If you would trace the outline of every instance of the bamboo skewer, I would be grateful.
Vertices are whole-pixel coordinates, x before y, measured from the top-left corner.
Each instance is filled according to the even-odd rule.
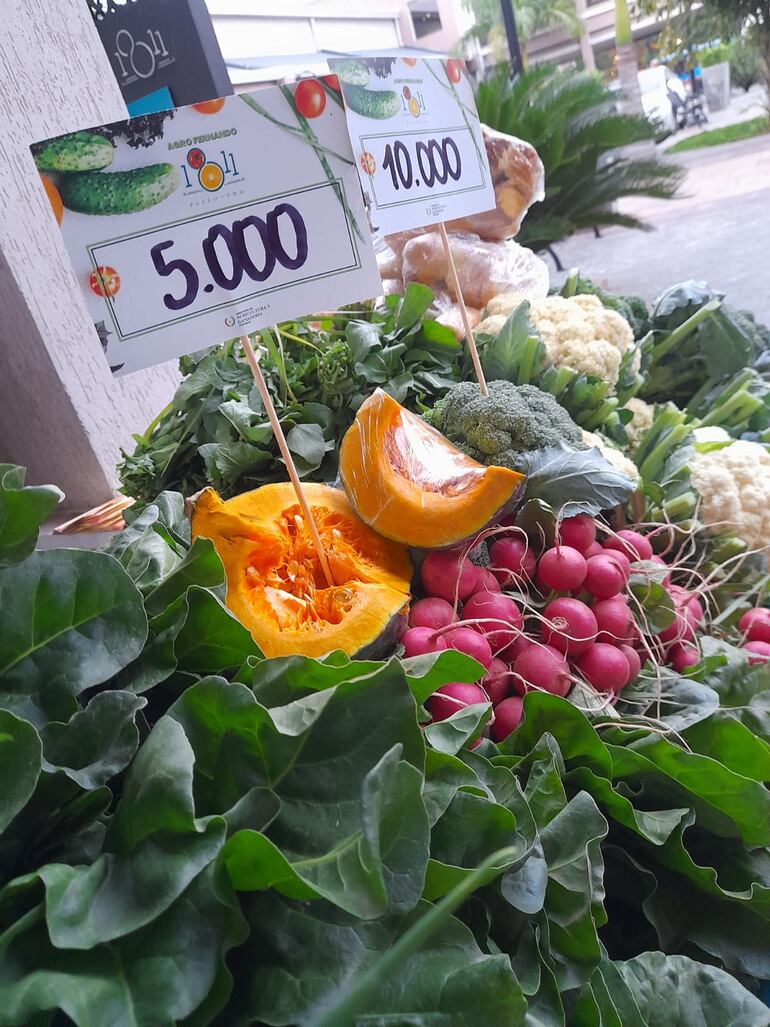
[[[457,271],[444,222],[439,222],[438,227],[447,260],[451,284],[457,298],[466,335],[466,342],[469,349],[475,373],[483,395],[488,395],[488,388],[473,335],[469,317],[462,292]]]
[[[320,564],[329,587],[334,587],[335,583],[332,575],[330,566],[310,507],[269,392],[256,354],[247,335],[241,335],[240,341],[253,376],[290,478],[310,531]]]

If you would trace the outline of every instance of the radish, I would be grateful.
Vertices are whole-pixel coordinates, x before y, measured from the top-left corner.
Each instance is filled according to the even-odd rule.
[[[642,664],[641,658],[636,650],[630,645],[623,644],[618,647],[625,655],[629,663],[630,671],[629,682],[634,680],[640,672]]]
[[[571,655],[576,655],[584,651],[595,641],[598,629],[597,622],[592,610],[584,603],[574,598],[562,597],[554,600],[545,607],[543,615],[547,623],[541,628],[544,642],[563,653]]]
[[[472,595],[463,606],[463,621],[482,621],[476,627],[486,638],[493,652],[498,652],[515,640],[523,625],[523,618],[519,608],[513,599],[498,592],[484,592]],[[508,628],[496,622],[501,621],[512,627]]]
[[[695,636],[695,621],[688,605],[675,606],[675,618],[672,624],[657,635],[658,640],[665,644],[673,642],[691,642]]]
[[[499,703],[509,695],[511,690],[512,674],[508,664],[501,659],[493,656],[485,676],[481,682],[481,686],[489,697],[493,704]]]
[[[537,566],[537,573],[538,583],[542,591],[553,589],[560,591],[568,591],[579,589],[585,579],[587,563],[582,554],[570,546],[560,546],[546,550],[541,556]]]
[[[618,561],[607,555],[590,557],[587,561],[587,569],[584,583],[584,587],[594,596],[599,599],[608,599],[620,593],[623,589],[626,582],[626,577]]]
[[[695,646],[688,644],[676,643],[669,648],[667,654],[668,662],[677,673],[682,674],[688,667],[696,665],[700,660],[700,655],[698,650]]]
[[[423,626],[409,627],[401,636],[400,641],[404,648],[406,657],[410,657],[437,652],[447,648],[447,642],[444,636],[436,634],[432,628]]]
[[[500,657],[512,664],[523,651],[535,643],[523,633],[522,633],[500,653]]]
[[[653,562],[663,567],[669,567],[665,560],[661,557],[657,555],[653,555],[650,559]],[[670,573],[667,573],[665,577],[661,581],[664,587],[668,587],[670,583]]]
[[[487,669],[492,661],[492,650],[486,638],[471,627],[458,626],[446,632],[442,636],[445,642],[446,648],[452,649],[465,653],[475,659]]]
[[[419,600],[412,606],[409,617],[409,627],[427,627],[435,631],[452,623],[457,619],[454,607],[447,600],[436,597],[427,597]]]
[[[442,598],[453,604],[456,597],[462,600],[471,594],[476,584],[478,569],[467,559],[460,560],[457,555],[450,552],[436,550],[429,553],[424,560],[420,571],[422,584],[430,596]]]
[[[561,543],[576,549],[583,554],[596,542],[596,526],[593,518],[586,514],[582,514],[563,519],[558,526],[558,532]]]
[[[606,692],[620,692],[629,681],[631,674],[631,669],[628,658],[619,648],[609,644],[598,642],[593,645],[577,659],[576,664],[582,675],[596,690]]]
[[[487,697],[478,685],[458,682],[451,682],[441,687],[429,697],[425,704],[434,721],[440,721],[446,719],[466,706],[488,702]]]
[[[525,586],[534,573],[536,565],[536,558],[532,550],[522,538],[501,538],[490,545],[489,550],[491,569],[501,586],[517,585],[521,587]]]
[[[477,572],[476,583],[472,595],[481,594],[491,592],[500,592],[501,589],[500,584],[491,570],[486,567],[477,567]]]
[[[598,541],[594,541],[583,553],[584,557],[588,559],[593,556],[607,554],[607,552]]]
[[[652,559],[653,553],[652,546],[646,537],[640,533],[629,529],[619,530],[616,535],[609,538],[603,543],[604,548],[616,550],[626,554],[632,561]]]
[[[759,641],[770,644],[770,610],[763,607],[748,610],[739,620],[739,630],[745,635],[749,641]]]
[[[742,648],[751,654],[748,661],[750,665],[761,663],[767,663],[770,658],[770,643],[757,640],[747,642]]]
[[[626,580],[630,577],[631,571],[631,562],[626,554],[617,550],[609,549],[602,549],[602,555],[615,561],[622,571]]]
[[[593,612],[596,619],[599,631],[597,638],[598,643],[622,644],[631,636],[635,623],[633,616],[624,599],[620,595],[610,599],[600,600],[593,604]]]
[[[523,688],[525,692],[533,688],[543,690],[564,697],[571,687],[569,668],[563,654],[550,645],[531,644],[516,658],[513,668],[514,673],[523,681]],[[519,691],[522,686],[517,682],[514,687]]]
[[[490,729],[492,737],[496,742],[501,742],[518,727],[523,715],[523,699],[517,695],[505,699],[494,708],[494,718]]]

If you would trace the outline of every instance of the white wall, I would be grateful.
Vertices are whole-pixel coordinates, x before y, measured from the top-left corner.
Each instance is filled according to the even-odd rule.
[[[141,432],[170,397],[177,377],[174,368],[160,367],[119,380],[112,379],[93,327],[80,298],[80,293],[28,147],[34,140],[126,117],[125,106],[84,0],[0,0],[3,21],[0,36],[0,461],[26,464],[31,482],[55,481],[66,491],[69,506],[82,509],[102,501],[111,494],[121,444],[131,447],[131,433]]]

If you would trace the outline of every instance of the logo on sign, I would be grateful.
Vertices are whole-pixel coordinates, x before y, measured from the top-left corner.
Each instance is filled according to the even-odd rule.
[[[202,190],[208,193],[218,192],[227,182],[244,181],[237,168],[234,153],[222,150],[214,154],[215,159],[209,158],[204,150],[196,146],[189,149],[184,163],[180,165],[185,181],[185,193],[189,195]]]
[[[235,317],[231,316],[226,316],[224,319],[224,323],[226,327],[234,327],[236,323]]]
[[[427,108],[423,98],[423,94],[419,91],[412,91],[408,85],[404,85],[401,92],[402,110],[415,118],[419,118],[421,114],[427,113]]]

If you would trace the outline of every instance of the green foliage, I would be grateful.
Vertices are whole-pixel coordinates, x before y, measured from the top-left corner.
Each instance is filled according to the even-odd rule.
[[[538,251],[582,229],[616,224],[634,228],[650,228],[638,218],[617,211],[616,202],[625,196],[642,195],[668,199],[675,194],[684,174],[676,165],[655,160],[642,160],[616,154],[617,149],[653,137],[653,129],[644,118],[616,113],[616,97],[596,77],[586,74],[557,71],[542,65],[511,82],[505,69],[490,80],[479,85],[476,98],[481,121],[493,128],[524,139],[535,146],[545,166],[546,197],[531,209],[516,240]]]
[[[270,331],[262,331],[263,371],[301,477],[325,482],[336,478],[339,441],[373,386],[381,386],[403,405],[419,410],[459,378],[462,350],[451,330],[425,317],[434,297],[429,288],[412,282],[401,297],[389,297],[385,312],[364,319],[343,312],[313,328],[306,322],[283,324],[276,339]],[[249,490],[267,482],[285,479],[285,469],[248,366],[233,342],[215,348],[198,360],[184,359],[181,363],[185,376],[171,403],[142,436],[134,436],[136,446],[132,454],[125,454],[119,469],[123,492],[145,504],[165,488],[191,495],[209,483],[225,496]]]
[[[749,32],[732,40],[729,49],[730,75],[732,83],[748,92],[752,85],[761,81],[761,59],[754,32]]]
[[[719,43],[698,51],[698,61],[702,67],[708,67],[729,61],[730,57],[730,49],[728,45],[724,43]]]
[[[696,149],[721,145],[753,137],[770,132],[770,121],[767,116],[761,116],[756,118],[715,129],[706,130],[682,140],[669,148],[668,153],[685,152]]]
[[[50,485],[33,487],[24,485],[25,477],[24,468],[8,464],[0,464],[0,569],[21,561],[34,550],[38,538],[39,528],[64,496],[57,487]]]

